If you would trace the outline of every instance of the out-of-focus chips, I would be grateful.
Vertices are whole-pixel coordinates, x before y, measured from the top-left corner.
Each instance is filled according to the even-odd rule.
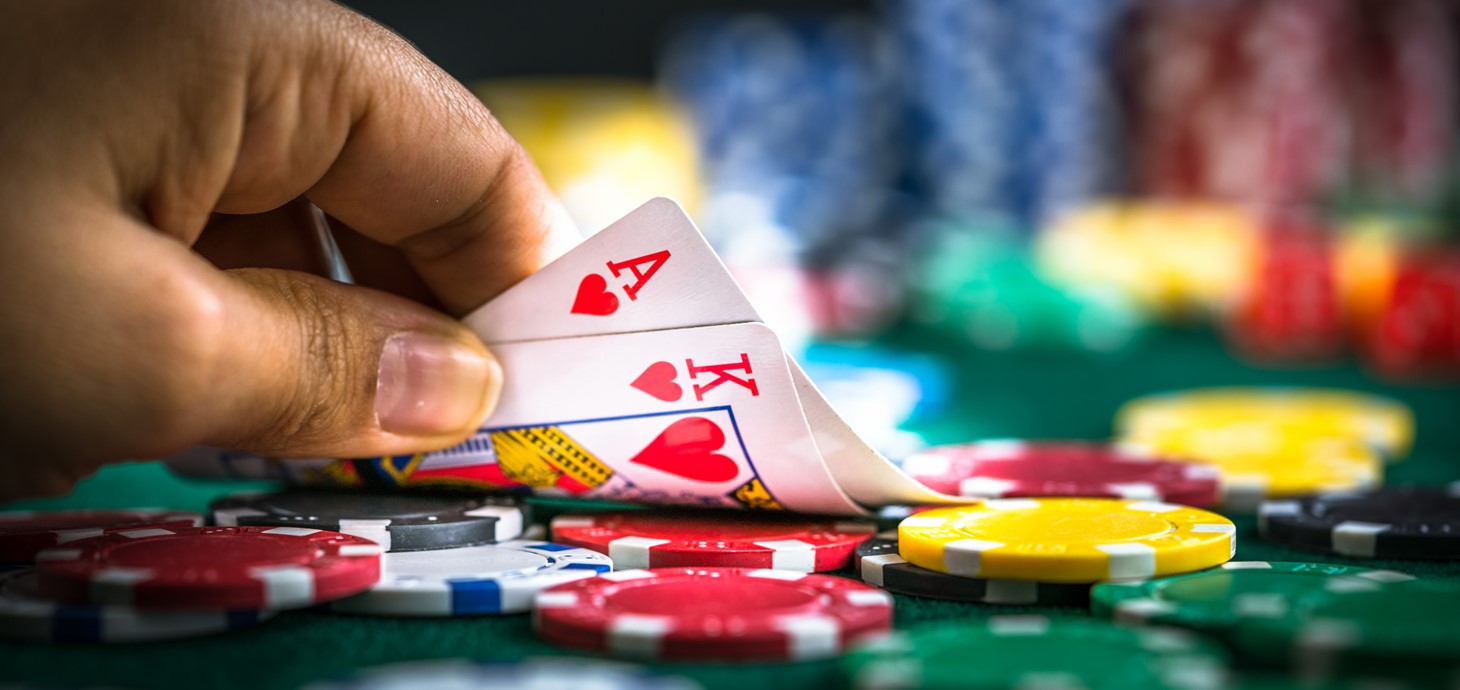
[[[594,232],[631,211],[647,199],[657,196],[673,197],[692,213],[702,193],[694,138],[688,121],[673,103],[650,84],[630,81],[564,79],[560,80],[500,80],[477,82],[471,88],[530,154],[577,224],[586,232]]]

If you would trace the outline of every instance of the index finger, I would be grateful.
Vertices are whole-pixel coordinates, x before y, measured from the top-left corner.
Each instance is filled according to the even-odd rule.
[[[372,239],[400,249],[447,310],[461,316],[575,245],[578,233],[526,153],[476,97],[396,35],[346,9],[323,3],[312,6],[324,31],[285,32],[289,37],[255,44],[257,66],[248,77],[253,111],[265,114],[246,124],[237,167],[224,194],[248,198],[265,171],[243,169],[258,158],[246,148],[253,142],[266,142],[286,126],[286,141],[308,142],[292,151],[311,151],[330,160],[293,162],[292,171],[323,170],[308,183],[307,196],[329,214]],[[267,67],[291,52],[308,73],[282,80]],[[268,115],[267,108],[292,103],[295,114]],[[337,149],[318,142],[340,141]],[[316,93],[324,85],[330,89],[327,95]]]

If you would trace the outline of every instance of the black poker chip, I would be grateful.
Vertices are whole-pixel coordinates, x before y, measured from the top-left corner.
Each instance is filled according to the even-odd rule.
[[[299,489],[275,493],[233,495],[214,501],[210,506],[210,517],[216,525],[293,527],[329,530],[366,538],[381,544],[388,551],[415,551],[451,548],[508,541],[520,536],[527,521],[524,504],[514,497],[410,492],[349,492]]]
[[[1030,581],[975,578],[947,574],[919,567],[905,561],[899,554],[896,530],[889,530],[861,543],[854,552],[853,566],[863,581],[897,594],[952,601],[1012,605],[1051,605],[1084,607],[1089,605],[1091,584],[1049,583]]]
[[[1258,521],[1260,534],[1267,540],[1300,549],[1356,558],[1381,558],[1443,560],[1460,560],[1460,482],[1439,486],[1397,486],[1361,492],[1329,493],[1295,499],[1266,501],[1259,507]]]

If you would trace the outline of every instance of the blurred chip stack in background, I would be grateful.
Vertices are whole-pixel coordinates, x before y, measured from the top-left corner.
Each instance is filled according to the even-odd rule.
[[[669,41],[661,64],[665,87],[687,107],[696,125],[708,193],[700,224],[772,325],[796,347],[800,333],[866,333],[887,327],[900,304],[903,244],[891,216],[899,153],[895,136],[898,108],[886,38],[870,18],[852,16],[776,17],[755,15],[710,17],[688,24]]]
[[[951,340],[975,357],[979,351],[1058,351],[1110,356],[1161,328],[1214,329],[1243,358],[1262,365],[1312,368],[1359,356],[1374,374],[1400,382],[1460,374],[1460,138],[1457,134],[1460,4],[1451,0],[1097,0],[1087,1],[885,0],[858,12],[702,14],[670,31],[657,55],[658,82],[495,81],[476,89],[534,156],[584,229],[591,232],[649,195],[673,195],[687,206],[794,355],[817,337],[862,340],[903,325]]]

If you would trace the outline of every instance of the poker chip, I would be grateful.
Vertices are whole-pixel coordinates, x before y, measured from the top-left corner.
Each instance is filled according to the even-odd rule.
[[[1286,615],[1293,600],[1314,589],[1342,589],[1352,591],[1378,588],[1380,583],[1414,580],[1414,576],[1391,570],[1377,570],[1344,565],[1292,562],[1233,561],[1214,569],[1147,580],[1099,583],[1090,591],[1092,610],[1098,615],[1108,616],[1117,622],[1170,624],[1212,632],[1228,632],[1241,618]]]
[[[1145,452],[1164,453],[1172,458],[1207,463],[1216,468],[1222,487],[1221,507],[1224,513],[1252,514],[1263,500],[1334,491],[1349,491],[1377,486],[1382,481],[1383,461],[1375,451],[1352,440],[1333,438],[1305,438],[1258,433],[1250,436],[1228,434],[1224,429],[1209,433],[1202,429],[1192,429],[1187,435],[1167,439],[1157,446],[1136,446]]]
[[[303,690],[464,690],[468,688],[512,688],[522,690],[696,690],[702,686],[686,678],[660,674],[646,668],[626,663],[592,659],[561,657],[530,657],[518,662],[491,662],[455,659],[402,662],[368,668],[345,679],[318,682],[305,686]]]
[[[303,607],[364,591],[380,578],[382,548],[377,543],[354,536],[300,527],[205,527],[168,529],[156,528],[113,532],[41,551],[36,558],[41,593],[61,601],[128,605],[163,608],[286,609]]]
[[[612,571],[614,565],[608,557],[592,550],[539,541],[518,540],[496,544],[417,552],[391,552],[384,556],[383,575],[378,583],[365,592],[329,603],[329,610],[340,613],[394,616],[439,617],[515,613],[527,611],[531,606],[533,596],[546,588]]]
[[[1397,486],[1365,492],[1323,494],[1291,500],[1265,502],[1260,507],[1258,515],[1259,532],[1265,539],[1296,548],[1356,558],[1380,558],[1460,560],[1460,482],[1442,486]]]
[[[1130,500],[1158,500],[1187,505],[1206,506],[1216,503],[1220,488],[1216,470],[1204,464],[1166,461],[1135,451],[1092,442],[1029,442],[1014,440],[1000,440],[929,448],[906,459],[901,469],[928,487],[943,493],[978,498],[1046,497],[1058,496],[1124,498]]]
[[[388,551],[409,551],[447,548],[505,541],[520,537],[526,521],[523,506],[516,498],[406,492],[349,492],[314,490],[293,490],[278,493],[234,495],[220,499],[209,505],[214,524],[226,526],[271,526],[304,527],[338,532],[372,540]]]
[[[852,687],[864,690],[918,689],[923,690],[987,690],[1010,688],[1080,688],[1084,690],[1204,690],[1226,687],[1226,656],[1216,645],[1186,631],[1174,629],[1121,627],[1097,620],[1053,619],[1042,616],[1005,615],[974,621],[949,621],[893,633],[854,650],[841,660],[841,666]]]
[[[30,563],[40,550],[121,529],[195,527],[202,526],[202,516],[191,512],[156,509],[137,509],[133,510],[87,510],[44,512],[0,512],[0,563]]]
[[[1194,428],[1204,429],[1208,434],[1224,433],[1228,435],[1256,438],[1278,433],[1309,438],[1340,438],[1354,440],[1373,448],[1390,460],[1402,459],[1408,452],[1414,436],[1413,413],[1404,403],[1379,396],[1337,389],[1309,388],[1251,388],[1236,387],[1199,389],[1154,395],[1130,401],[1119,410],[1116,417],[1117,436],[1160,448],[1163,437]]]
[[[845,578],[766,569],[714,568],[661,568],[619,571],[554,587],[539,594],[535,602],[535,630],[548,642],[575,649],[618,656],[672,660],[796,661],[834,656],[864,638],[888,631],[892,621],[892,598],[888,593]]]
[[[65,604],[52,601],[39,592],[34,571],[27,568],[0,573],[0,636],[8,639],[62,643],[79,642],[125,643],[187,638],[212,634],[251,626],[275,617],[273,611],[189,610],[185,611],[141,609],[120,605]]]
[[[1235,527],[1229,519],[1204,510],[1160,502],[1089,498],[1023,498],[1019,499],[989,499],[977,505],[932,510],[904,519],[898,530],[900,556],[916,566],[960,576],[1073,583],[1148,577],[1201,570],[1229,561],[1235,552]]]
[[[1090,585],[1084,584],[1050,583],[1025,580],[1003,580],[956,576],[930,570],[910,564],[899,555],[896,529],[881,533],[857,546],[854,557],[854,568],[864,582],[894,593],[943,600],[991,604],[1022,605],[1086,606],[1089,602]]]
[[[766,568],[804,572],[821,572],[846,568],[855,546],[875,533],[875,524],[865,521],[840,521],[771,515],[695,514],[661,511],[627,511],[614,513],[558,516],[550,523],[554,540],[608,554],[619,569],[675,567],[721,567]]]
[[[1398,663],[1437,662],[1452,664],[1460,655],[1460,635],[1456,635],[1455,621],[1460,619],[1460,579],[1417,579],[1393,582],[1368,582],[1366,587],[1317,587],[1292,598],[1285,609],[1266,616],[1248,616],[1238,620],[1231,637],[1237,650],[1258,660],[1288,662],[1302,674],[1324,676],[1340,669],[1342,663],[1367,660],[1393,665]]]

